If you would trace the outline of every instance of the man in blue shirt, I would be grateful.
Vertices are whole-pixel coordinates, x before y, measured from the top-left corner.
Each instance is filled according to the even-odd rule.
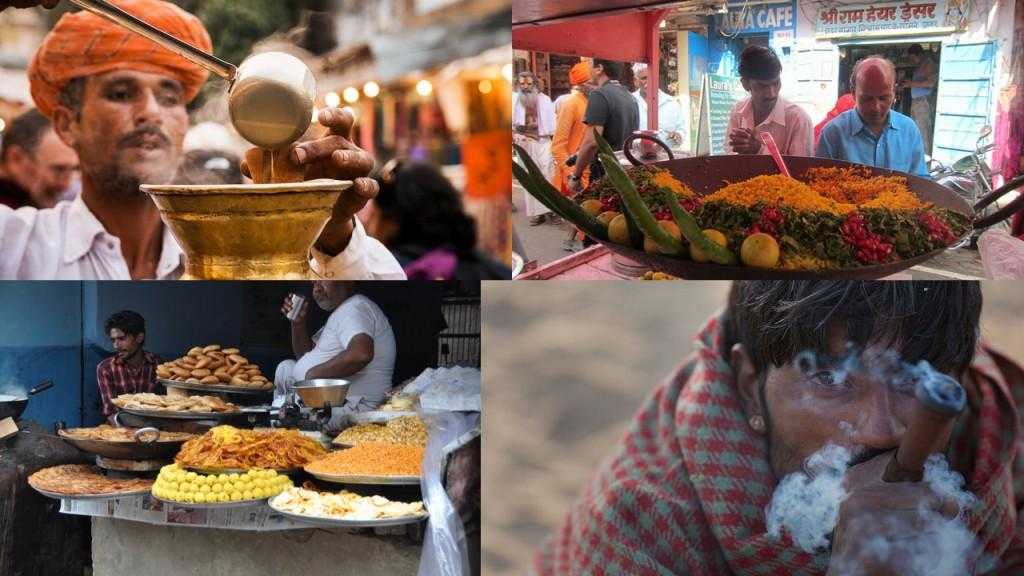
[[[870,56],[856,63],[851,77],[856,107],[838,116],[823,128],[816,150],[816,156],[841,160],[894,170],[927,177],[928,173],[924,158],[924,149],[921,134],[915,122],[905,115],[890,109],[895,99],[895,68],[891,62],[879,56]]]

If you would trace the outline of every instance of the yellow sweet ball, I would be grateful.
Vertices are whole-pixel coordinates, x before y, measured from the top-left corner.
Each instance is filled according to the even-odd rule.
[[[197,492],[195,499],[196,503],[205,503],[207,500],[207,494],[200,492],[198,494]]]
[[[219,481],[222,485],[223,484],[229,481],[229,476],[226,474],[222,473],[217,476],[218,483]]]
[[[230,500],[235,501],[242,500],[242,493],[236,490],[237,491],[232,491],[230,494]]]
[[[196,473],[191,471],[186,473],[186,478],[190,481],[194,481],[200,476]]]
[[[201,493],[208,494],[210,491],[210,486],[206,484],[201,484],[203,485],[199,486],[199,490],[197,490]]]
[[[255,497],[252,490],[251,489],[247,489],[247,490],[243,492],[243,499],[246,500],[251,500],[255,498]]]

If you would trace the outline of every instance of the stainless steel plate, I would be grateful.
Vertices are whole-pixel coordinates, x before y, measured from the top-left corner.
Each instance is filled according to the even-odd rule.
[[[134,415],[149,418],[160,418],[180,420],[198,420],[221,419],[239,416],[243,414],[242,412],[191,412],[169,411],[156,411],[133,409],[119,409],[123,412]]]
[[[420,485],[420,476],[383,476],[361,475],[340,475],[317,473],[307,470],[305,471],[318,479],[334,483],[351,484],[390,485]]]
[[[215,503],[186,503],[162,499],[154,496],[154,498],[166,504],[178,506],[178,507],[200,509],[225,509],[240,508],[264,504],[267,500],[262,498],[249,500],[231,502]]]
[[[80,495],[77,494],[73,495],[62,494],[46,490],[33,486],[31,487],[44,496],[56,499],[91,500],[106,500],[139,496],[149,494],[151,490],[147,488],[135,491],[106,494]]]
[[[426,520],[430,516],[426,514],[393,518],[369,520],[350,520],[327,518],[303,515],[285,511],[274,506],[272,498],[267,502],[271,509],[285,517],[300,523],[323,527],[352,528],[367,528],[397,526],[416,523]]]
[[[232,385],[211,385],[190,383],[158,378],[157,381],[169,388],[183,389],[206,392],[223,393],[245,395],[266,395],[273,393],[273,385],[265,389],[258,389]]]

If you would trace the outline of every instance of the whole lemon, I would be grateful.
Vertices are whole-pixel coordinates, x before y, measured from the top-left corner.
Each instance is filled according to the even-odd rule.
[[[746,237],[741,245],[740,254],[741,261],[748,266],[762,268],[772,268],[778,265],[780,257],[780,249],[778,243],[771,235],[764,233],[755,233]]]
[[[599,200],[593,199],[589,199],[583,201],[580,205],[581,207],[588,215],[596,217],[601,213],[602,204]]]
[[[597,220],[607,227],[614,218],[620,214],[619,212],[613,210],[609,210],[601,213],[597,216]]]
[[[667,220],[661,220],[657,222],[662,229],[677,240],[681,240],[682,238],[680,230],[674,222]],[[657,243],[657,242],[646,236],[644,238],[644,251],[650,253],[666,253]]]
[[[612,219],[608,226],[608,233],[609,239],[613,242],[627,246],[631,246],[630,236],[626,219],[624,215],[620,214]]]
[[[711,241],[723,247],[726,247],[728,243],[724,234],[714,229],[706,229],[702,231]],[[710,257],[695,244],[691,242],[690,247],[690,254],[692,259],[697,262],[706,262],[710,261]]]

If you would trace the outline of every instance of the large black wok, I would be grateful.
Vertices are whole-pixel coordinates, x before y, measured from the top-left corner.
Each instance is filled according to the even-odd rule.
[[[18,420],[27,406],[28,401],[28,397],[53,387],[52,381],[48,380],[30,390],[26,396],[22,396],[0,395],[0,421],[8,417]]]
[[[713,263],[699,263],[689,260],[646,252],[608,241],[601,242],[611,251],[650,268],[683,278],[700,280],[737,279],[797,280],[802,279],[875,279],[888,276],[924,262],[946,250],[939,249],[908,259],[882,264],[843,269],[817,271],[805,270],[762,269],[743,266],[726,266]],[[729,184],[762,175],[780,173],[773,160],[769,155],[724,155],[665,160],[647,163],[666,169],[700,195],[709,194]],[[905,177],[909,189],[924,201],[974,218],[974,209],[952,190],[929,179],[880,168],[866,167],[875,175],[896,175]],[[806,172],[813,167],[839,167],[862,166],[843,161],[811,157],[784,156],[785,162],[793,178],[806,181]],[[635,134],[624,145],[625,156],[635,164],[642,164],[629,152],[632,140],[651,138]]]

